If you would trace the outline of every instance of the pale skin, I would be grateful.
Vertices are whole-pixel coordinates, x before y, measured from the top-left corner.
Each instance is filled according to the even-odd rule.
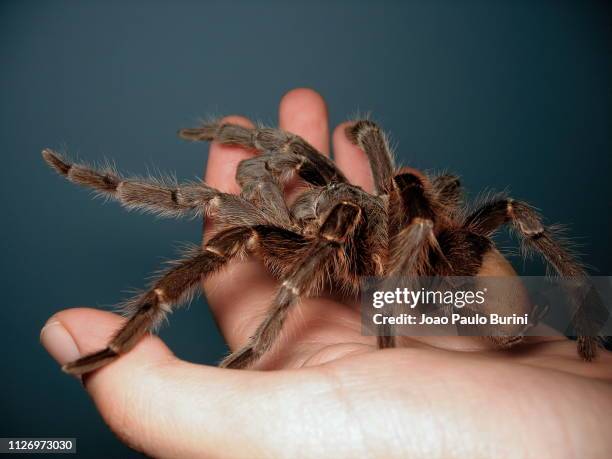
[[[323,298],[304,300],[289,318],[279,345],[252,370],[228,370],[181,361],[155,336],[147,336],[128,354],[85,378],[84,385],[108,425],[127,445],[154,457],[195,457],[252,458],[263,457],[320,458],[384,457],[397,458],[609,457],[612,446],[609,427],[612,416],[612,354],[602,349],[594,362],[584,363],[577,357],[575,344],[563,338],[533,338],[509,351],[495,350],[489,342],[475,338],[432,337],[408,340],[403,348],[378,351],[373,338],[361,336],[359,312],[354,306]],[[238,261],[203,284],[210,307],[231,350],[244,344],[259,322],[278,285],[256,260]],[[120,326],[122,319],[112,313],[87,308],[66,309],[51,317],[40,336],[43,344],[60,365],[105,346],[109,336]],[[326,155],[330,150],[327,110],[322,97],[310,89],[296,89],[283,96],[279,110],[279,127],[302,136]],[[206,183],[225,192],[239,192],[233,176],[238,162],[256,153],[212,143],[205,175]],[[332,143],[336,162],[351,182],[371,190],[372,180],[365,154],[346,139],[342,125],[333,130]],[[248,126],[251,121],[234,115],[226,120]],[[509,268],[500,261],[499,270],[503,273]]]

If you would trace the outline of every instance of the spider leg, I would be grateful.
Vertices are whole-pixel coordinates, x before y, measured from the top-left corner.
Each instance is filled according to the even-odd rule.
[[[274,246],[279,238],[286,240],[289,232],[285,229],[262,225],[251,227],[235,227],[220,232],[201,248],[197,248],[194,253],[182,260],[174,262],[172,267],[153,283],[149,290],[133,298],[124,305],[129,318],[111,340],[107,348],[64,365],[63,371],[73,374],[82,374],[99,368],[131,350],[146,333],[154,330],[165,317],[182,303],[188,301],[199,287],[201,279],[219,270],[231,259],[247,250],[252,250],[260,243]],[[298,235],[294,235],[293,239],[289,239],[289,250],[295,251],[303,242]]]
[[[448,174],[443,174],[437,176],[432,179],[432,187],[439,203],[451,212],[456,212],[460,206],[462,201],[462,189],[459,178],[456,176]]]
[[[586,279],[586,274],[583,268],[571,253],[560,242],[556,240],[550,228],[545,227],[542,223],[540,215],[529,205],[523,202],[507,198],[493,200],[484,204],[465,219],[464,226],[475,233],[489,237],[505,224],[511,224],[521,238],[525,249],[533,250],[540,254],[559,276],[582,279]],[[574,316],[574,325],[578,334],[577,341],[579,355],[585,360],[592,360],[596,354],[598,338],[587,331],[592,328],[585,316],[585,311],[579,307]]]
[[[387,274],[390,278],[389,282],[397,281],[397,277],[423,275],[428,272],[430,256],[434,253],[439,255],[439,258],[444,259],[434,231],[437,214],[425,188],[421,177],[409,172],[397,175],[393,178],[394,190],[400,199],[399,208],[403,219],[396,223],[401,226],[395,232],[390,242],[390,255],[386,269]],[[387,324],[379,325],[378,338],[378,348],[395,347],[395,336],[393,336],[393,326]],[[387,286],[384,288],[392,290],[395,286]]]
[[[385,134],[374,122],[367,120],[360,120],[351,125],[346,128],[346,134],[349,140],[362,149],[368,157],[373,176],[376,193],[384,195],[390,192],[390,186],[394,171],[394,163],[390,148]]]
[[[211,122],[197,128],[179,130],[179,136],[184,139],[198,141],[216,141],[223,144],[233,144],[265,152],[292,154],[304,158],[301,166],[297,168],[298,175],[306,181],[315,185],[322,185],[332,182],[347,182],[346,178],[330,159],[319,152],[301,137],[279,129],[265,128],[248,128],[237,125],[217,122]]]
[[[357,205],[343,201],[332,208],[319,230],[318,237],[303,258],[284,279],[274,299],[268,315],[258,327],[245,346],[230,355],[221,362],[220,366],[228,368],[244,368],[250,366],[269,350],[280,333],[284,322],[290,309],[301,296],[308,296],[310,292],[317,283],[317,279],[330,259],[341,255],[346,243],[352,236],[356,226],[361,222],[361,209]]]
[[[295,173],[303,172],[304,165],[307,161],[314,174],[306,171],[309,176],[308,183],[324,185],[323,180],[313,166],[306,158],[292,153],[280,155],[273,153],[266,153],[241,161],[237,167],[236,179],[241,187],[241,196],[255,205],[273,221],[279,224],[283,224],[287,227],[292,227],[294,223],[283,193],[284,186]]]
[[[400,199],[399,203],[401,220],[396,222],[397,227],[390,242],[390,257],[388,262],[387,271],[391,276],[410,276],[426,274],[429,255],[432,250],[440,251],[435,234],[436,223],[439,218],[439,210],[434,202],[434,197],[429,194],[424,186],[423,179],[414,173],[409,172],[394,176],[392,181]]]
[[[164,216],[182,216],[190,212],[218,215],[222,223],[239,226],[266,223],[265,219],[256,207],[238,196],[220,192],[202,183],[189,183],[181,185],[160,180],[133,178],[124,178],[111,169],[101,170],[70,162],[52,150],[46,148],[42,153],[44,160],[61,175],[75,183],[93,189],[102,195],[116,200],[128,209],[138,209]]]

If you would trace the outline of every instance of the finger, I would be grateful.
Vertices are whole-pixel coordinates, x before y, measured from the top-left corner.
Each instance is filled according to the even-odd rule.
[[[368,158],[361,148],[352,143],[347,137],[345,131],[346,127],[350,125],[350,122],[345,122],[336,127],[333,134],[333,143],[334,159],[337,165],[351,183],[360,186],[369,192],[373,192],[374,188],[373,178]]]
[[[280,128],[298,135],[303,138],[319,151],[329,157],[329,138],[328,115],[327,107],[324,100],[320,94],[313,90],[308,88],[298,88],[290,91],[282,97],[279,108],[279,124]]]
[[[105,421],[118,436],[131,447],[155,457],[252,457],[252,451],[280,448],[269,440],[276,438],[283,425],[276,420],[283,409],[275,400],[281,391],[281,386],[294,387],[299,383],[294,376],[277,372],[273,378],[269,373],[223,370],[213,367],[194,365],[177,359],[158,337],[150,336],[143,339],[132,351],[110,364],[88,375],[85,386]],[[114,331],[118,329],[124,319],[110,312],[80,308],[64,310],[51,318],[41,333],[41,342],[60,365],[89,352],[103,348]],[[280,458],[283,454],[277,449],[275,456]],[[270,413],[276,413],[271,419],[264,418]],[[237,431],[241,441],[234,441]]]

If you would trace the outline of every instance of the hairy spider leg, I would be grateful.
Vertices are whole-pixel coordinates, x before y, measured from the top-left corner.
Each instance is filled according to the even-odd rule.
[[[554,236],[554,229],[545,227],[538,212],[526,203],[507,198],[493,200],[483,204],[465,219],[464,226],[477,233],[490,237],[501,227],[507,224],[511,225],[521,238],[524,249],[532,250],[541,255],[559,276],[586,280],[586,275],[583,268],[568,248],[564,247]],[[580,356],[587,361],[592,360],[596,355],[599,338],[588,333],[591,327],[589,320],[584,316],[585,312],[583,308],[579,308],[574,314],[574,323],[577,333],[577,349]],[[587,333],[581,335],[581,331]]]
[[[295,305],[298,299],[303,296],[307,296],[315,281],[316,275],[320,273],[325,264],[334,262],[333,257],[342,254],[344,247],[352,236],[357,226],[361,221],[361,208],[354,204],[347,202],[343,202],[334,206],[319,229],[318,237],[312,244],[311,248],[302,259],[284,279],[272,303],[267,316],[243,347],[230,355],[221,362],[220,366],[227,368],[245,368],[250,366],[272,347],[282,329],[283,324],[291,307]]]

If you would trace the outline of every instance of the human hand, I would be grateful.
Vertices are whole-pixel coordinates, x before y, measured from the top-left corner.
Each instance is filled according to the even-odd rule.
[[[272,457],[387,457],[606,457],[612,447],[606,428],[612,412],[612,356],[604,350],[593,363],[584,363],[577,357],[574,344],[564,338],[531,338],[509,351],[494,350],[488,342],[470,337],[436,337],[405,340],[403,348],[377,351],[374,338],[362,336],[358,308],[325,298],[304,300],[289,316],[280,343],[256,365],[256,369],[270,371],[229,370],[179,361],[157,336],[147,336],[128,354],[86,377],[84,384],[110,428],[131,447],[157,457],[222,457],[239,458]],[[256,260],[236,261],[204,284],[211,309],[231,350],[243,345],[260,321],[278,285]],[[123,319],[108,312],[82,308],[65,310],[51,317],[40,339],[60,365],[103,347]],[[289,92],[280,103],[280,128],[299,134],[324,153],[330,152],[327,113],[322,97],[312,91],[301,89]],[[205,179],[208,184],[227,192],[239,192],[233,176],[238,162],[254,154],[236,147],[212,144]],[[372,182],[366,155],[346,139],[342,124],[333,133],[335,160],[350,181],[371,190]],[[226,120],[249,126],[245,118],[231,117]]]

